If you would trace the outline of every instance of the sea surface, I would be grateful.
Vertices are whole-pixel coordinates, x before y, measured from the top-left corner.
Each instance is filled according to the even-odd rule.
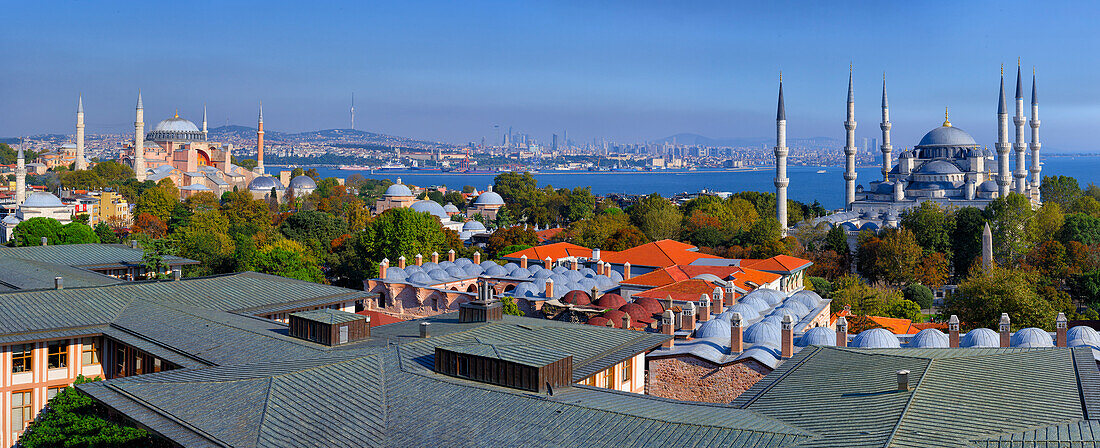
[[[590,187],[596,195],[619,194],[641,194],[658,193],[666,197],[685,192],[698,192],[704,189],[722,192],[757,191],[774,191],[774,167],[760,167],[755,170],[698,170],[694,171],[672,170],[648,172],[620,172],[554,171],[533,173],[541,188],[548,184],[556,188]],[[829,209],[843,207],[844,191],[843,168],[836,166],[788,166],[788,198],[809,204],[816,200]],[[493,183],[495,174],[462,174],[415,171],[393,171],[379,172],[344,170],[328,166],[313,166],[322,177],[345,178],[357,173],[367,178],[382,179],[395,179],[400,177],[404,183],[425,186],[444,185],[455,190],[470,184],[480,190]],[[1075,177],[1083,188],[1090,183],[1100,184],[1100,155],[1094,156],[1048,157],[1043,159],[1043,176],[1060,175]],[[879,167],[857,168],[857,185],[882,178]],[[267,171],[273,173],[286,167],[269,166]]]

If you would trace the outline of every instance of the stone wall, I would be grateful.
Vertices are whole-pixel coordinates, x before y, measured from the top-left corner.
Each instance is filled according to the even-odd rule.
[[[723,403],[729,403],[772,370],[755,360],[749,359],[733,364],[722,366],[691,356],[681,356],[672,358],[648,359],[649,378],[647,390],[648,394],[671,399]]]

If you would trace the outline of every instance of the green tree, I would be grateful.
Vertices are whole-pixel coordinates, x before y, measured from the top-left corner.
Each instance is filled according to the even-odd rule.
[[[52,218],[40,217],[35,217],[19,223],[13,231],[12,239],[16,246],[40,246],[42,237],[46,237],[49,245],[61,244],[61,238],[62,226],[58,220]]]
[[[1096,217],[1100,217],[1100,201],[1093,197],[1088,195],[1082,195],[1075,200],[1065,211],[1069,213],[1081,213]]]
[[[135,173],[132,168],[113,160],[99,161],[91,170],[106,184],[120,184],[134,178]]]
[[[1041,183],[1040,189],[1040,193],[1044,203],[1052,202],[1057,204],[1063,209],[1068,209],[1078,197],[1082,195],[1082,191],[1080,188],[1076,179],[1068,176],[1059,175],[1055,176],[1044,176]]]
[[[565,215],[568,222],[573,222],[592,217],[594,213],[595,203],[595,198],[591,192],[591,187],[576,187],[569,192]]]
[[[1030,249],[1033,242],[1029,237],[1029,221],[1036,213],[1032,210],[1030,200],[1023,195],[1011,192],[1008,196],[994,200],[985,208],[984,213],[991,226],[993,237],[994,256],[1003,265],[1010,265]]]
[[[678,208],[668,200],[657,194],[652,194],[645,197],[629,209],[630,221],[649,239],[654,241],[677,238],[680,233],[683,216]]]
[[[77,222],[72,222],[62,226],[59,235],[62,244],[76,244],[99,243],[100,241],[96,233],[92,228],[85,224]]]
[[[921,284],[914,283],[906,286],[903,290],[903,295],[905,299],[918,304],[921,309],[930,309],[933,304],[933,292],[927,287]]]
[[[1100,244],[1100,218],[1098,218],[1080,213],[1075,213],[1066,216],[1060,231],[1059,240],[1064,243],[1072,241],[1076,241],[1090,246]]]
[[[329,213],[318,211],[304,211],[289,215],[278,227],[279,231],[286,237],[309,247],[319,254],[326,253],[334,239],[348,232],[347,222]]]
[[[824,245],[824,249],[834,251],[845,256],[850,253],[850,247],[848,243],[848,234],[842,226],[835,226],[830,229],[826,235]]]
[[[501,301],[503,309],[502,308],[503,314],[517,316],[523,316],[525,315],[519,308],[511,297],[507,296],[500,296],[499,299]]]
[[[840,310],[845,306],[849,306],[853,314],[872,316],[886,316],[890,304],[895,301],[901,299],[901,295],[897,291],[884,289],[874,288],[866,284],[861,278],[851,275],[845,275],[832,282],[832,289],[827,298],[832,299],[831,307]]]
[[[631,225],[628,216],[621,214],[607,214],[599,215],[594,218],[580,221],[570,224],[565,233],[565,239],[579,245],[591,248],[599,248],[606,247],[606,241],[620,229]]]
[[[444,205],[448,203],[452,204],[460,210],[464,210],[466,207],[466,201],[463,195],[459,192],[452,190],[443,196],[442,200]]]
[[[101,243],[108,244],[115,244],[119,242],[119,238],[107,224],[103,222],[98,222],[94,228],[95,233]]]
[[[324,276],[316,260],[305,247],[296,241],[285,239],[281,239],[264,247],[257,251],[253,260],[254,266],[260,272],[306,281],[318,283],[324,282]]]
[[[237,263],[233,258],[235,251],[236,242],[227,232],[229,221],[216,210],[201,210],[192,215],[187,225],[176,229],[171,236],[174,245],[177,249],[180,256],[200,261],[198,265],[189,267],[188,276],[201,276],[231,272],[235,270]],[[249,267],[252,260],[248,260]]]
[[[0,143],[0,164],[5,165],[14,165],[17,163],[18,155],[16,150],[12,148],[6,143]]]
[[[108,447],[127,448],[152,447],[163,447],[168,446],[166,442],[153,438],[144,430],[114,423],[104,418],[108,413],[108,409],[98,403],[89,396],[79,392],[71,386],[64,389],[51,399],[19,439],[17,446],[28,448],[67,447],[78,448]],[[73,386],[99,379],[90,379],[78,374]]]
[[[246,170],[250,171],[254,169],[257,165],[257,161],[254,159],[239,159],[235,156],[232,156],[232,163]]]
[[[921,306],[912,301],[904,299],[888,301],[885,312],[885,316],[888,317],[904,319],[908,319],[912,321],[919,321],[921,312]]]
[[[524,226],[511,226],[513,227],[499,228],[492,233],[489,238],[486,246],[487,254],[491,258],[497,258],[512,252],[509,248],[516,246],[522,246],[531,247],[537,245],[539,241],[536,233],[531,229]]]
[[[171,193],[169,189],[159,185],[155,187],[147,189],[141,193],[135,205],[135,214],[147,213],[158,218],[164,222],[169,222],[178,200]]]
[[[954,217],[936,202],[924,201],[918,207],[905,211],[901,217],[900,226],[912,232],[926,255],[938,252],[943,253],[950,257],[952,249],[950,236],[954,229]]]
[[[955,226],[951,235],[952,248],[954,252],[952,261],[956,274],[961,277],[967,273],[975,259],[981,256],[981,237],[986,221],[981,210],[974,207],[959,208],[955,213]]]
[[[961,321],[970,323],[978,327],[996,328],[1001,313],[1008,313],[1011,319],[1013,328],[1037,327],[1050,329],[1053,325],[1056,310],[1051,304],[1039,297],[1034,288],[1037,281],[1036,274],[1023,271],[994,266],[988,270],[975,269],[964,281],[959,284],[959,289],[945,300],[944,315],[955,314]]]
[[[60,182],[63,188],[68,189],[97,190],[104,188],[105,184],[104,180],[96,173],[90,170],[81,170],[77,171],[64,172],[59,175]]]
[[[445,252],[445,235],[437,219],[429,214],[417,212],[407,208],[395,208],[387,210],[370,222],[362,236],[362,257],[374,264],[387,257],[394,263],[400,255],[411,261],[416,254],[426,255],[435,252]]]
[[[858,266],[860,273],[870,281],[883,281],[896,285],[912,281],[917,268],[920,262],[922,251],[912,232],[906,229],[884,229],[880,234],[876,235],[868,231],[861,232],[859,247],[857,255],[859,261]]]

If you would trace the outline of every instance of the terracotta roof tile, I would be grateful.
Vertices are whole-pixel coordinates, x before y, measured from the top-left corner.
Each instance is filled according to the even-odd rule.
[[[554,238],[566,229],[560,227],[537,231],[536,234],[540,243],[544,242]]]
[[[509,254],[501,257],[507,259],[518,259],[526,254],[529,261],[542,260],[548,257],[555,261],[562,258],[575,257],[590,257],[592,254],[592,250],[575,244],[564,242],[560,242],[547,245],[537,246]]]
[[[643,292],[633,294],[632,297],[641,298],[647,297],[662,300],[670,297],[674,300],[681,301],[697,301],[702,294],[711,294],[717,285],[701,279],[690,279],[651,289]]]
[[[696,246],[667,239],[641,245],[627,250],[602,254],[601,260],[616,264],[623,264],[628,262],[636,266],[649,266],[661,268],[677,265],[687,265],[700,258],[722,258],[714,255],[696,252]]]
[[[766,259],[745,259],[741,260],[741,266],[759,270],[778,272],[792,272],[798,269],[806,267],[813,263],[811,261],[785,255],[779,255]]]

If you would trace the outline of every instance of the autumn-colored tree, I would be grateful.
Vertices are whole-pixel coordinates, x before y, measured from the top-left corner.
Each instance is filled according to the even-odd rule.
[[[831,280],[849,273],[849,269],[847,263],[847,257],[840,254],[832,250],[825,250],[815,253],[811,256],[813,263],[808,269],[808,275],[819,277]]]
[[[866,231],[860,234],[860,242],[857,254],[859,261],[858,266],[861,274],[871,282],[882,281],[896,285],[900,285],[912,281],[921,257],[922,251],[912,232],[906,229],[884,229],[878,236]]]
[[[143,233],[153,239],[157,239],[164,238],[167,232],[167,227],[166,223],[157,217],[149,213],[140,213],[134,220],[131,230],[134,233]]]
[[[932,288],[940,288],[946,283],[949,272],[949,265],[948,260],[945,254],[939,252],[935,252],[921,257],[919,264],[916,269],[914,277],[917,282]]]
[[[616,214],[606,213],[593,218],[572,223],[564,233],[566,240],[585,247],[596,248],[606,247],[606,241],[620,229],[631,225],[627,215],[620,213]]]
[[[613,251],[620,251],[632,248],[644,244],[648,242],[646,235],[636,228],[631,226],[621,228],[609,237],[605,244],[606,250]]]
[[[944,315],[955,314],[961,321],[971,323],[979,327],[995,328],[1002,313],[1008,313],[1014,329],[1033,327],[1052,329],[1056,312],[1049,302],[1040,297],[1034,289],[1037,279],[1036,273],[994,266],[988,270],[983,270],[979,265],[973,269],[970,275],[960,284],[956,293],[948,296],[945,302]]]
[[[511,246],[535,246],[539,242],[537,234],[531,229],[525,226],[514,226],[498,229],[491,234],[488,240],[486,248],[488,255],[493,258],[496,258],[507,254],[500,251],[505,248]]]

